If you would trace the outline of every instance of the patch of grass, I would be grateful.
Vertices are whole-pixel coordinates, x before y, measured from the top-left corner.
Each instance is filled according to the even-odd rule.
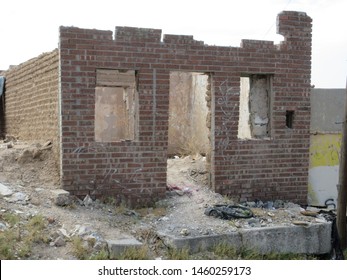
[[[12,259],[16,259],[16,255],[15,244],[20,241],[18,239],[18,233],[17,235],[16,230],[11,229],[7,230],[6,230],[0,234],[0,259],[5,259],[9,260]]]
[[[265,254],[260,253],[256,250],[247,248],[236,249],[236,248],[223,242],[216,245],[212,250],[215,259],[226,259],[235,260],[239,259],[244,260],[313,260],[317,258],[310,255],[303,254],[287,253],[279,253],[273,252]]]
[[[228,244],[224,242],[217,244],[212,250],[215,255],[221,257],[221,258],[234,259],[238,259],[238,253],[237,249],[229,244]]]
[[[288,253],[281,253],[273,252],[265,254],[262,254],[255,250],[251,249],[242,249],[240,253],[240,259],[247,260],[306,260],[311,259],[311,260],[315,259],[315,257],[308,255],[304,254]]]
[[[126,204],[123,200],[120,204],[115,207],[115,213],[118,214],[123,214],[125,213],[127,209]]]
[[[128,248],[118,256],[112,256],[111,259],[126,260],[146,260],[150,259],[149,256],[149,251],[147,246],[143,246],[139,248],[137,247],[130,247]]]
[[[89,260],[107,260],[111,259],[109,257],[109,252],[107,250],[103,249],[102,250],[93,255],[89,257]]]
[[[19,223],[20,219],[21,218],[17,215],[12,213],[5,213],[4,215],[3,213],[2,219],[10,225],[10,227],[12,227],[18,223]]]
[[[49,239],[45,231],[47,224],[43,216],[38,215],[31,218],[26,222],[19,215],[11,213],[6,213],[1,217],[10,227],[4,231],[0,235],[0,259],[21,259],[30,257],[32,249],[34,243],[38,243],[43,242],[47,243]]]
[[[90,257],[92,252],[88,245],[84,241],[81,237],[75,237],[71,239],[72,245],[72,252],[75,257],[80,260],[86,260]]]
[[[39,242],[48,243],[49,239],[48,235],[46,235],[44,230],[47,226],[47,222],[45,218],[41,215],[36,215],[38,216],[33,216],[28,222],[27,226],[28,236],[27,234],[28,241],[39,243]]]
[[[169,247],[167,251],[167,258],[170,260],[189,260],[190,258],[189,250],[188,248],[178,249]]]

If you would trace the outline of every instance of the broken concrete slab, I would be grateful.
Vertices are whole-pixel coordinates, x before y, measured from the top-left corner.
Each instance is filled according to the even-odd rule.
[[[52,198],[54,202],[57,206],[67,206],[71,204],[72,202],[72,198],[71,200],[70,194],[69,192],[62,189],[56,189],[58,190],[53,190],[51,191],[52,195]]]
[[[298,226],[283,226],[275,227],[246,229],[240,230],[234,233],[216,235],[192,237],[180,237],[169,235],[165,233],[158,233],[166,245],[178,249],[189,249],[190,253],[195,253],[201,251],[208,250],[219,244],[228,244],[236,249],[245,248],[254,250],[259,253],[264,254],[273,252],[280,253],[318,254],[328,254],[331,250],[331,222],[315,224],[304,227]]]
[[[106,240],[108,248],[109,251],[111,256],[118,256],[124,252],[126,250],[132,248],[140,248],[143,244],[137,240],[132,238],[126,238],[128,239],[110,240]]]
[[[0,184],[0,196],[5,197],[10,196],[14,193],[13,192],[10,188],[5,185],[4,186],[1,182]]]

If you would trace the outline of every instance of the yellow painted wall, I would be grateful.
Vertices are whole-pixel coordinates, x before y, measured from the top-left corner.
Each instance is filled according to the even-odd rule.
[[[314,135],[311,135],[310,154],[310,168],[321,166],[333,166],[339,164],[339,156],[341,145],[341,134],[318,134]]]
[[[308,203],[312,205],[325,206],[327,200],[332,199],[336,205],[337,193],[338,174],[339,164],[339,157],[341,145],[341,134],[317,134],[315,135],[311,135],[310,154],[309,182],[308,191]]]

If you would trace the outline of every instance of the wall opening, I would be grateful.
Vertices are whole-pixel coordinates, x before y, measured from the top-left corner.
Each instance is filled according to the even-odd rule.
[[[178,179],[180,184],[186,184],[194,182],[209,186],[211,143],[210,139],[211,131],[211,97],[210,76],[204,73],[188,72],[170,72],[170,79],[169,118],[168,141],[168,185],[172,184],[176,184]]]
[[[286,111],[286,127],[292,129],[293,127],[294,115],[294,111]]]
[[[98,69],[96,73],[95,106],[95,142],[112,142],[128,140],[135,140],[137,135],[138,111],[138,101],[135,70],[120,70]]]
[[[239,114],[238,137],[240,139],[263,139],[271,136],[271,75],[250,75],[240,78],[240,101]]]
[[[5,137],[5,93],[5,77],[1,76],[0,76],[0,139]]]

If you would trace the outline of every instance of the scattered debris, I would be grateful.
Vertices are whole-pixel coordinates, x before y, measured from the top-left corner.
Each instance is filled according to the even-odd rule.
[[[294,225],[303,226],[309,226],[309,223],[305,221],[295,220],[292,222]]]
[[[316,217],[319,213],[314,211],[306,210],[302,211],[300,213],[305,216],[307,216]]]
[[[21,192],[17,192],[13,194],[10,197],[6,197],[5,200],[7,200],[9,202],[14,203],[27,204],[29,199],[29,196]]]
[[[222,205],[215,205],[212,207],[207,208],[204,213],[208,216],[212,216],[217,217],[223,219],[228,219],[226,220],[237,218],[235,219],[242,218],[249,218],[253,217],[253,213],[250,208],[239,205],[224,205],[220,204]]]

